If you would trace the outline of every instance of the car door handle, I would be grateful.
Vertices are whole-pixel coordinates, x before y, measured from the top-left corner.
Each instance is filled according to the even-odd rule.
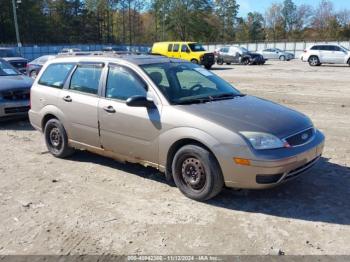
[[[104,110],[109,113],[115,113],[116,111],[113,106],[107,106],[102,108],[104,109]]]
[[[67,102],[72,102],[72,98],[68,95],[64,97],[63,96],[63,100]]]

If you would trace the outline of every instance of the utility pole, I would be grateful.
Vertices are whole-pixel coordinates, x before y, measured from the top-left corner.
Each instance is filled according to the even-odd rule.
[[[13,12],[14,19],[15,29],[16,34],[17,46],[20,48],[22,45],[20,41],[19,30],[18,28],[17,13],[15,0],[12,0]],[[20,4],[20,1],[19,2]]]

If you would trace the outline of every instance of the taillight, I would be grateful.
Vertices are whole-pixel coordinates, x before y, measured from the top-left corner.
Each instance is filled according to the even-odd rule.
[[[304,52],[305,53],[308,51],[305,49]]]

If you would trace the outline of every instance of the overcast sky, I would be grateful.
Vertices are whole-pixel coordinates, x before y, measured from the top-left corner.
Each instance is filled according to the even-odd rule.
[[[270,3],[279,2],[283,2],[283,0],[237,0],[238,4],[240,4],[240,8],[239,13],[240,16],[245,16],[249,12],[257,11],[263,13],[265,12],[266,8],[267,8],[272,4]],[[337,10],[348,9],[350,9],[350,0],[333,0],[334,5]],[[320,0],[294,0],[294,3],[298,5],[303,4],[308,4],[314,7],[318,6]]]

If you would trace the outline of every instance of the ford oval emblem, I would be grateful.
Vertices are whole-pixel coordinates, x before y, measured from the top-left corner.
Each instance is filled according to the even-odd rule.
[[[307,133],[303,133],[305,134],[302,134],[301,138],[303,139],[301,140],[306,140],[310,137],[309,136]]]

